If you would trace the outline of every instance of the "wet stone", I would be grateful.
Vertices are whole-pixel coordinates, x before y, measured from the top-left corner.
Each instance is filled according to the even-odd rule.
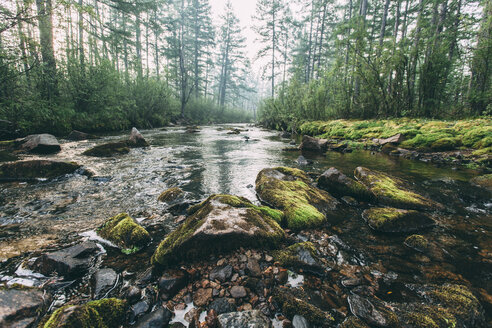
[[[84,275],[92,264],[95,254],[99,249],[95,242],[87,241],[71,247],[54,252],[44,254],[35,261],[34,266],[36,270],[45,275],[49,275],[54,272],[64,276],[80,276]]]
[[[19,328],[24,327],[28,327],[37,320],[39,316],[49,304],[50,299],[49,295],[45,295],[43,291],[32,289],[21,290],[15,289],[0,289],[0,327],[8,328],[13,327]]]
[[[167,327],[172,317],[172,313],[166,308],[160,307],[158,309],[152,312],[145,315],[139,320],[135,326],[135,328],[162,328]]]
[[[105,268],[97,271],[93,277],[93,298],[96,299],[103,298],[115,285],[118,279],[118,275],[113,269],[109,268]]]
[[[295,315],[293,318],[292,323],[293,328],[309,328],[310,326],[308,322],[304,317],[299,315]]]
[[[230,291],[231,296],[234,298],[242,298],[246,296],[247,294],[246,289],[242,286],[233,286]]]
[[[147,301],[140,301],[132,306],[131,309],[133,318],[136,318],[144,314],[145,313],[149,310],[149,305]]]
[[[248,258],[247,269],[248,274],[254,277],[258,277],[261,276],[261,269],[257,260],[250,258],[249,260]]]
[[[233,269],[231,265],[222,265],[224,266],[216,267],[210,272],[209,277],[210,280],[217,280],[221,282],[225,282],[229,280],[230,279],[232,275]]]
[[[159,280],[159,288],[161,292],[166,296],[166,299],[170,299],[180,290],[185,286],[188,280],[188,275],[186,271],[180,270],[172,270],[165,273]]]
[[[213,310],[219,315],[225,313],[233,312],[237,310],[235,304],[231,303],[227,298],[221,297],[223,298],[219,298],[212,301],[209,306],[209,310]]]
[[[348,296],[348,301],[352,314],[362,319],[369,324],[374,325],[380,327],[392,327],[393,321],[396,319],[388,311],[375,306],[369,299],[355,294]]]
[[[224,328],[232,328],[230,327],[239,328],[266,328],[272,327],[271,321],[260,311],[256,310],[252,310],[254,311],[234,312],[219,315],[218,318],[219,323],[219,327]]]
[[[193,301],[196,306],[200,307],[205,306],[209,302],[212,297],[212,292],[213,292],[212,288],[200,288],[194,293],[193,297]]]

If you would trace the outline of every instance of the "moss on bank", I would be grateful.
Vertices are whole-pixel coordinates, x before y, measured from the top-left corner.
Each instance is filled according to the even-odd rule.
[[[365,121],[353,120],[344,120],[322,121],[306,122],[299,127],[299,133],[308,135],[336,139],[359,140],[359,141],[376,138],[387,138],[400,133],[407,139],[401,145],[401,147],[423,151],[443,151],[463,148],[482,149],[492,146],[492,118],[485,118],[455,121],[437,121],[421,119],[412,119],[406,118],[387,120],[369,120]]]

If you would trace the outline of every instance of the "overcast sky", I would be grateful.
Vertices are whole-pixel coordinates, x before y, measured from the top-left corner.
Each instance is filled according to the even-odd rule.
[[[232,5],[237,16],[243,29],[243,36],[247,38],[246,44],[247,44],[246,52],[248,56],[252,61],[260,47],[255,40],[256,36],[254,32],[251,27],[253,25],[253,21],[252,17],[255,13],[257,0],[231,0]],[[217,23],[219,17],[224,11],[225,5],[228,0],[209,0],[212,8],[212,14],[214,18],[214,23]],[[256,71],[257,66],[258,62],[254,66]]]

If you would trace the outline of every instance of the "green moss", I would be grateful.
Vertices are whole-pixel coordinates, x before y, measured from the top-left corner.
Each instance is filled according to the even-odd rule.
[[[404,182],[396,177],[392,177],[382,172],[370,170],[359,166],[355,171],[356,178],[369,188],[379,201],[385,205],[408,209],[420,209],[424,210],[433,209],[443,209],[442,205],[424,197],[406,188]]]
[[[437,140],[431,144],[430,149],[433,151],[446,151],[455,149],[460,146],[461,146],[461,142],[459,138],[455,138],[445,137],[447,138],[442,138]]]
[[[123,249],[124,254],[131,254],[137,249],[139,249],[147,245],[150,241],[150,236],[148,232],[126,213],[122,213],[107,220],[101,228],[96,232],[102,237],[114,243]]]
[[[172,187],[161,193],[159,197],[158,198],[159,201],[164,202],[173,202],[184,194],[183,190],[182,190],[178,187]]]
[[[404,242],[405,245],[418,251],[423,252],[428,249],[429,245],[428,241],[424,236],[420,235],[412,235],[408,237],[407,237]]]
[[[352,316],[348,318],[338,327],[341,328],[370,328],[367,324],[358,318],[354,316]]]
[[[485,155],[492,154],[492,147],[486,147],[488,148],[484,148],[476,150],[472,152],[472,155],[476,156],[480,156]]]
[[[485,148],[491,145],[492,131],[492,126],[477,126],[467,131],[469,132],[464,133],[462,141],[465,146],[473,148]]]
[[[362,215],[363,217],[371,228],[377,231],[384,232],[407,232],[419,230],[419,229],[429,227],[433,225],[435,222],[425,215],[414,210],[405,210],[393,208],[371,208],[364,211]]]
[[[324,208],[334,208],[337,201],[330,195],[326,192],[313,187],[309,185],[310,180],[302,170],[281,167],[272,169],[265,169],[260,172],[256,180],[256,190],[263,201],[278,209],[284,211],[287,228],[298,230],[316,227],[322,225],[326,220],[325,214],[320,211]]]
[[[446,285],[442,286],[438,286],[433,291],[429,292],[429,296],[454,315],[465,320],[471,317],[476,317],[480,316],[481,306],[477,298],[465,286],[457,285]]]
[[[172,261],[185,258],[192,259],[215,252],[221,252],[243,246],[264,247],[276,247],[284,237],[284,232],[277,221],[281,221],[284,213],[264,206],[258,207],[245,198],[229,195],[212,195],[201,203],[196,205],[189,209],[188,214],[190,215],[183,224],[165,238],[159,245],[152,258],[152,264],[157,265],[166,265]],[[255,236],[242,236],[235,234],[230,234],[230,239],[227,235],[218,238],[222,240],[213,240],[214,236],[209,240],[193,239],[194,234],[207,220],[213,210],[212,219],[219,218],[210,222],[218,230],[222,230],[225,224],[224,219],[227,214],[239,215],[244,219],[240,228],[246,231],[255,231]],[[245,209],[239,213],[233,209]]]
[[[89,302],[85,305],[77,306],[67,305],[55,311],[45,323],[40,326],[44,328],[116,328],[120,326],[125,317],[126,302],[122,300],[112,298]]]
[[[295,315],[302,315],[311,325],[320,326],[325,326],[329,322],[333,322],[334,318],[330,315],[324,312],[317,307],[309,303],[303,299],[297,296],[285,289],[280,288],[276,288],[273,294],[274,299],[282,308],[282,314],[291,320],[292,320]]]
[[[418,305],[413,312],[406,313],[402,316],[402,320],[406,326],[424,328],[453,328],[457,325],[456,319],[448,310],[438,306],[434,306]]]

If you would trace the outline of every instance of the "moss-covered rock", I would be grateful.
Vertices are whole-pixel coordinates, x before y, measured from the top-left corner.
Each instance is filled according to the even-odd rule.
[[[361,215],[372,229],[381,232],[410,232],[433,226],[435,223],[430,217],[423,213],[413,210],[407,210],[392,208],[371,208],[364,211]]]
[[[181,226],[176,230],[167,236],[160,244],[152,257],[152,264],[163,266],[182,259],[194,259],[198,257],[231,250],[241,247],[275,247],[284,239],[285,233],[277,222],[282,220],[283,213],[266,207],[255,206],[245,198],[228,195],[212,195],[206,200],[188,209],[189,216]]]
[[[366,186],[361,183],[350,178],[345,175],[336,168],[332,167],[326,171],[318,178],[317,185],[320,188],[325,190],[336,197],[351,196],[360,201],[369,201],[373,199],[374,195],[370,192]]]
[[[139,250],[150,242],[150,236],[147,231],[126,213],[122,213],[120,214],[108,219],[97,231],[98,235],[112,242],[122,248],[123,253],[133,253]]]
[[[403,309],[400,310],[400,321],[404,327],[413,328],[443,328],[456,327],[457,322],[455,317],[446,309],[439,306],[431,305],[416,304],[412,303],[412,304],[403,305]]]
[[[444,137],[446,138],[442,138],[435,141],[430,145],[430,149],[433,151],[447,151],[455,149],[460,146],[461,146],[461,142],[460,138],[452,137]]]
[[[302,171],[297,169],[281,167],[271,169],[263,169],[258,175],[256,181],[256,190],[261,200],[273,207],[284,211],[286,223],[284,224],[289,228],[295,230],[299,230],[316,227],[325,224],[327,215],[329,218],[336,217],[336,209],[339,202],[325,191],[312,187],[310,178]]]
[[[281,266],[286,267],[301,269],[304,271],[311,272],[318,274],[323,273],[323,265],[317,250],[311,242],[305,242],[301,243],[298,243],[281,250],[275,251],[272,254],[274,258]]]
[[[374,194],[377,200],[382,204],[399,208],[421,210],[440,210],[445,208],[442,205],[410,190],[405,182],[398,178],[390,176],[382,172],[372,170],[362,167],[357,167],[355,170],[355,177],[361,182],[368,187],[370,191]]]
[[[37,178],[52,178],[73,173],[82,166],[72,162],[65,162],[46,160],[31,160],[29,161],[21,161],[4,164],[0,166],[0,180],[29,180]]]
[[[492,174],[485,174],[487,175],[483,175],[475,177],[470,180],[471,183],[477,186],[487,189],[492,192]]]
[[[348,317],[339,327],[340,328],[370,328],[367,324],[358,318],[354,316],[350,316],[352,317]]]
[[[83,152],[83,155],[97,157],[109,157],[120,154],[127,154],[130,150],[127,141],[117,141],[119,142],[114,142],[98,145]]]
[[[125,301],[113,298],[89,302],[89,303],[82,305],[67,305],[55,311],[44,324],[41,325],[42,328],[117,328],[123,323],[125,316],[126,305]]]
[[[169,203],[175,202],[177,200],[183,197],[184,193],[185,192],[178,187],[172,187],[161,193],[159,197],[158,198],[159,201]]]
[[[409,236],[405,239],[404,244],[408,247],[414,249],[420,252],[426,252],[429,248],[429,242],[423,235],[413,235]]]
[[[295,315],[301,315],[312,325],[320,327],[324,327],[327,326],[334,321],[333,317],[307,301],[308,297],[304,295],[301,290],[290,290],[286,288],[278,287],[273,291],[273,298],[277,304],[281,307],[283,315],[292,320]]]
[[[372,326],[379,327],[400,327],[398,316],[394,313],[393,309],[383,302],[376,298],[370,298],[354,294],[348,296],[347,300],[349,304],[350,310],[353,314]]]

